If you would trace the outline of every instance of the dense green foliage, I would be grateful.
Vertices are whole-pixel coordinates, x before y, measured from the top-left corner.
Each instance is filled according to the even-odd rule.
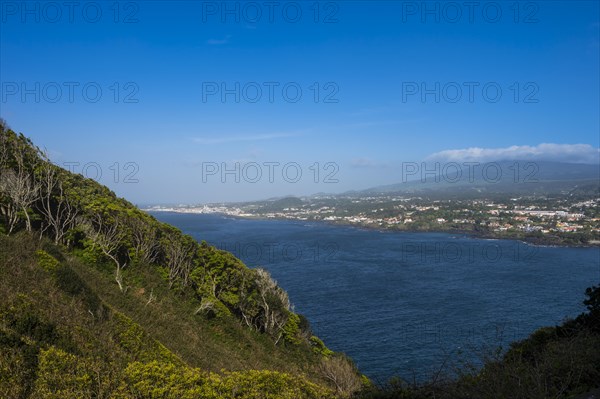
[[[0,309],[0,397],[16,398],[39,397],[46,398],[93,397],[146,398],[164,397],[315,398],[350,394],[331,382],[319,366],[331,355],[322,344],[315,346],[308,321],[293,311],[287,295],[264,269],[250,269],[231,254],[194,239],[171,226],[159,222],[94,181],[71,173],[55,165],[26,137],[11,130],[2,122],[0,126]],[[352,380],[361,380],[354,367],[348,359],[341,371],[353,370]]]
[[[2,126],[2,176],[0,180],[0,208],[9,232],[13,232],[22,227],[31,232],[36,231],[79,252],[84,258],[93,263],[108,259],[114,263],[115,280],[122,291],[129,283],[123,276],[124,270],[137,264],[150,265],[162,271],[165,279],[171,288],[195,292],[199,311],[209,316],[235,315],[249,326],[267,334],[277,341],[283,337],[284,328],[291,314],[289,301],[285,292],[279,288],[266,271],[249,269],[232,255],[203,243],[199,245],[192,238],[140,211],[125,200],[117,198],[110,190],[83,176],[72,174],[54,165],[27,139]],[[289,336],[289,328],[286,335],[288,342],[297,342],[300,336]],[[50,260],[41,252],[42,262],[47,264]]]
[[[180,327],[197,328],[196,332],[207,342],[204,347],[189,345],[183,349],[206,356],[206,360],[192,362],[207,365],[216,360],[204,351],[211,350],[211,341],[219,345],[218,337],[211,336],[230,328],[243,339],[256,341],[249,351],[255,354],[253,361],[286,371],[254,370],[250,367],[236,366],[228,357],[236,352],[245,352],[240,347],[220,348],[224,355],[218,354],[222,363],[241,370],[227,373],[217,367],[210,371],[190,366],[188,361],[154,338],[161,335],[155,326],[163,323],[155,317],[169,309],[168,303],[148,305],[154,324],[150,324],[147,317],[138,317],[147,329],[96,295],[95,288],[89,285],[78,274],[88,266],[69,256],[60,262],[47,252],[60,254],[61,249],[47,242],[42,244],[26,234],[21,233],[14,237],[0,236],[0,273],[3,277],[0,283],[0,396],[4,398],[226,398],[320,398],[335,397],[333,389],[328,388],[325,377],[318,377],[318,356],[294,364],[294,352],[286,352],[276,347],[268,340],[260,342],[258,333],[243,327],[221,323],[201,327],[207,322],[197,318],[195,325],[187,321],[165,320],[171,327],[172,339],[164,341],[181,349],[183,344],[177,336]],[[118,306],[125,310],[137,305],[145,307],[146,300],[133,291],[121,294]],[[114,288],[110,278],[101,279],[102,273],[96,272],[94,284],[105,285],[100,290]],[[310,375],[300,371],[313,367]]]
[[[205,243],[199,244],[191,237],[183,234],[177,229],[158,221],[92,180],[68,172],[54,165],[25,136],[16,134],[2,124],[1,128],[2,157],[0,161],[0,209],[8,232],[13,233],[21,228],[47,236],[57,244],[65,245],[91,264],[101,264],[107,259],[114,264],[114,278],[122,292],[131,284],[124,276],[125,270],[142,264],[158,270],[172,290],[194,293],[198,306],[197,311],[209,317],[220,317],[233,315],[252,328],[269,335],[277,342],[283,338],[287,343],[298,344],[309,333],[289,326],[298,324],[296,315],[292,312],[287,295],[264,269],[250,269],[228,252],[219,250]],[[45,268],[56,268],[51,256],[41,251],[37,254]]]

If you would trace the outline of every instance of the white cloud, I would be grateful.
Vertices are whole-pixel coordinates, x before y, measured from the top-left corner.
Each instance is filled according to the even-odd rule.
[[[600,149],[587,144],[565,144],[543,143],[536,146],[514,146],[502,148],[485,148],[473,147],[465,149],[447,150],[435,153],[429,156],[426,160],[439,161],[473,161],[486,162],[506,160],[525,160],[548,161],[579,163],[600,163]]]

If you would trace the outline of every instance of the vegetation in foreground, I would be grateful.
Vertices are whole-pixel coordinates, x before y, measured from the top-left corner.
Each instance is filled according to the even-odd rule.
[[[250,269],[231,254],[195,240],[171,226],[159,222],[97,183],[56,166],[26,137],[10,130],[3,121],[0,125],[0,316],[0,397],[16,398],[121,397],[143,398],[218,397],[255,398],[280,397],[299,398],[346,397],[361,387],[363,379],[347,356],[331,352],[311,331],[308,321],[293,310],[287,295],[264,269]]]
[[[486,358],[483,368],[466,365],[439,373],[428,383],[418,385],[396,380],[381,388],[370,385],[345,356],[331,352],[311,331],[307,320],[293,311],[286,294],[263,269],[250,270],[231,254],[195,240],[147,215],[97,183],[54,166],[28,139],[0,124],[0,326],[0,398],[331,398],[337,397],[378,398],[570,398],[600,386],[600,286],[586,290],[586,313],[557,327],[541,329],[524,341],[513,344],[506,353],[499,349]]]

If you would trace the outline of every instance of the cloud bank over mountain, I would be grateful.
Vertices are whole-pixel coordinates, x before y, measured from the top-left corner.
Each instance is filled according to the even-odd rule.
[[[600,148],[596,148],[588,144],[565,144],[543,143],[535,146],[518,145],[502,148],[486,148],[474,147],[463,149],[444,150],[433,154],[427,157],[427,161],[462,162],[488,162],[504,160],[521,160],[542,161],[565,162],[571,163],[594,164],[600,163]]]

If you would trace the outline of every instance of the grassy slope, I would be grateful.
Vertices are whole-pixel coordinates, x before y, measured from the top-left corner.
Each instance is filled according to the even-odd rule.
[[[141,268],[128,271],[129,288],[124,294],[117,290],[111,272],[89,267],[77,258],[48,242],[41,244],[35,239],[23,233],[15,237],[0,236],[0,349],[0,397],[26,397],[35,380],[36,363],[39,351],[53,346],[82,357],[99,359],[106,391],[115,388],[110,381],[119,381],[119,374],[131,361],[170,360],[208,371],[258,369],[278,370],[297,375],[307,372],[310,379],[322,384],[314,368],[319,357],[301,347],[276,347],[268,337],[243,327],[233,319],[208,321],[200,316],[194,316],[192,300],[183,294],[177,295],[165,288],[159,277]],[[62,262],[56,270],[44,270],[40,265],[36,251],[42,247]],[[122,337],[130,328],[127,319],[138,325],[134,330],[144,332],[133,343],[123,342]],[[146,306],[153,288],[156,299]]]
[[[102,373],[94,370],[105,366],[122,381],[124,376],[148,388],[161,379],[168,385],[175,379],[177,388],[196,398],[199,390],[216,390],[219,398],[225,393],[239,392],[236,397],[257,397],[252,390],[272,390],[279,397],[323,397],[322,387],[329,385],[339,392],[351,393],[361,386],[360,375],[350,360],[340,354],[332,354],[311,331],[307,320],[291,310],[288,297],[265,270],[248,268],[231,254],[195,240],[173,227],[158,221],[96,182],[53,165],[28,138],[11,130],[0,120],[0,307],[0,348],[7,350],[0,355],[0,372],[3,389],[25,390],[4,395],[8,397],[29,397],[35,383],[47,391],[41,397],[61,397],[59,384],[75,384],[73,395],[105,397],[99,388]],[[166,397],[141,390],[123,397]],[[164,365],[153,368],[147,364],[155,360],[167,362],[168,375],[161,375]],[[57,218],[65,226],[64,230],[49,228]],[[249,373],[248,370],[273,370],[269,373]],[[95,385],[94,394],[88,393],[90,381]],[[182,374],[187,376],[188,382],[179,380]],[[62,245],[51,244],[49,238]]]

